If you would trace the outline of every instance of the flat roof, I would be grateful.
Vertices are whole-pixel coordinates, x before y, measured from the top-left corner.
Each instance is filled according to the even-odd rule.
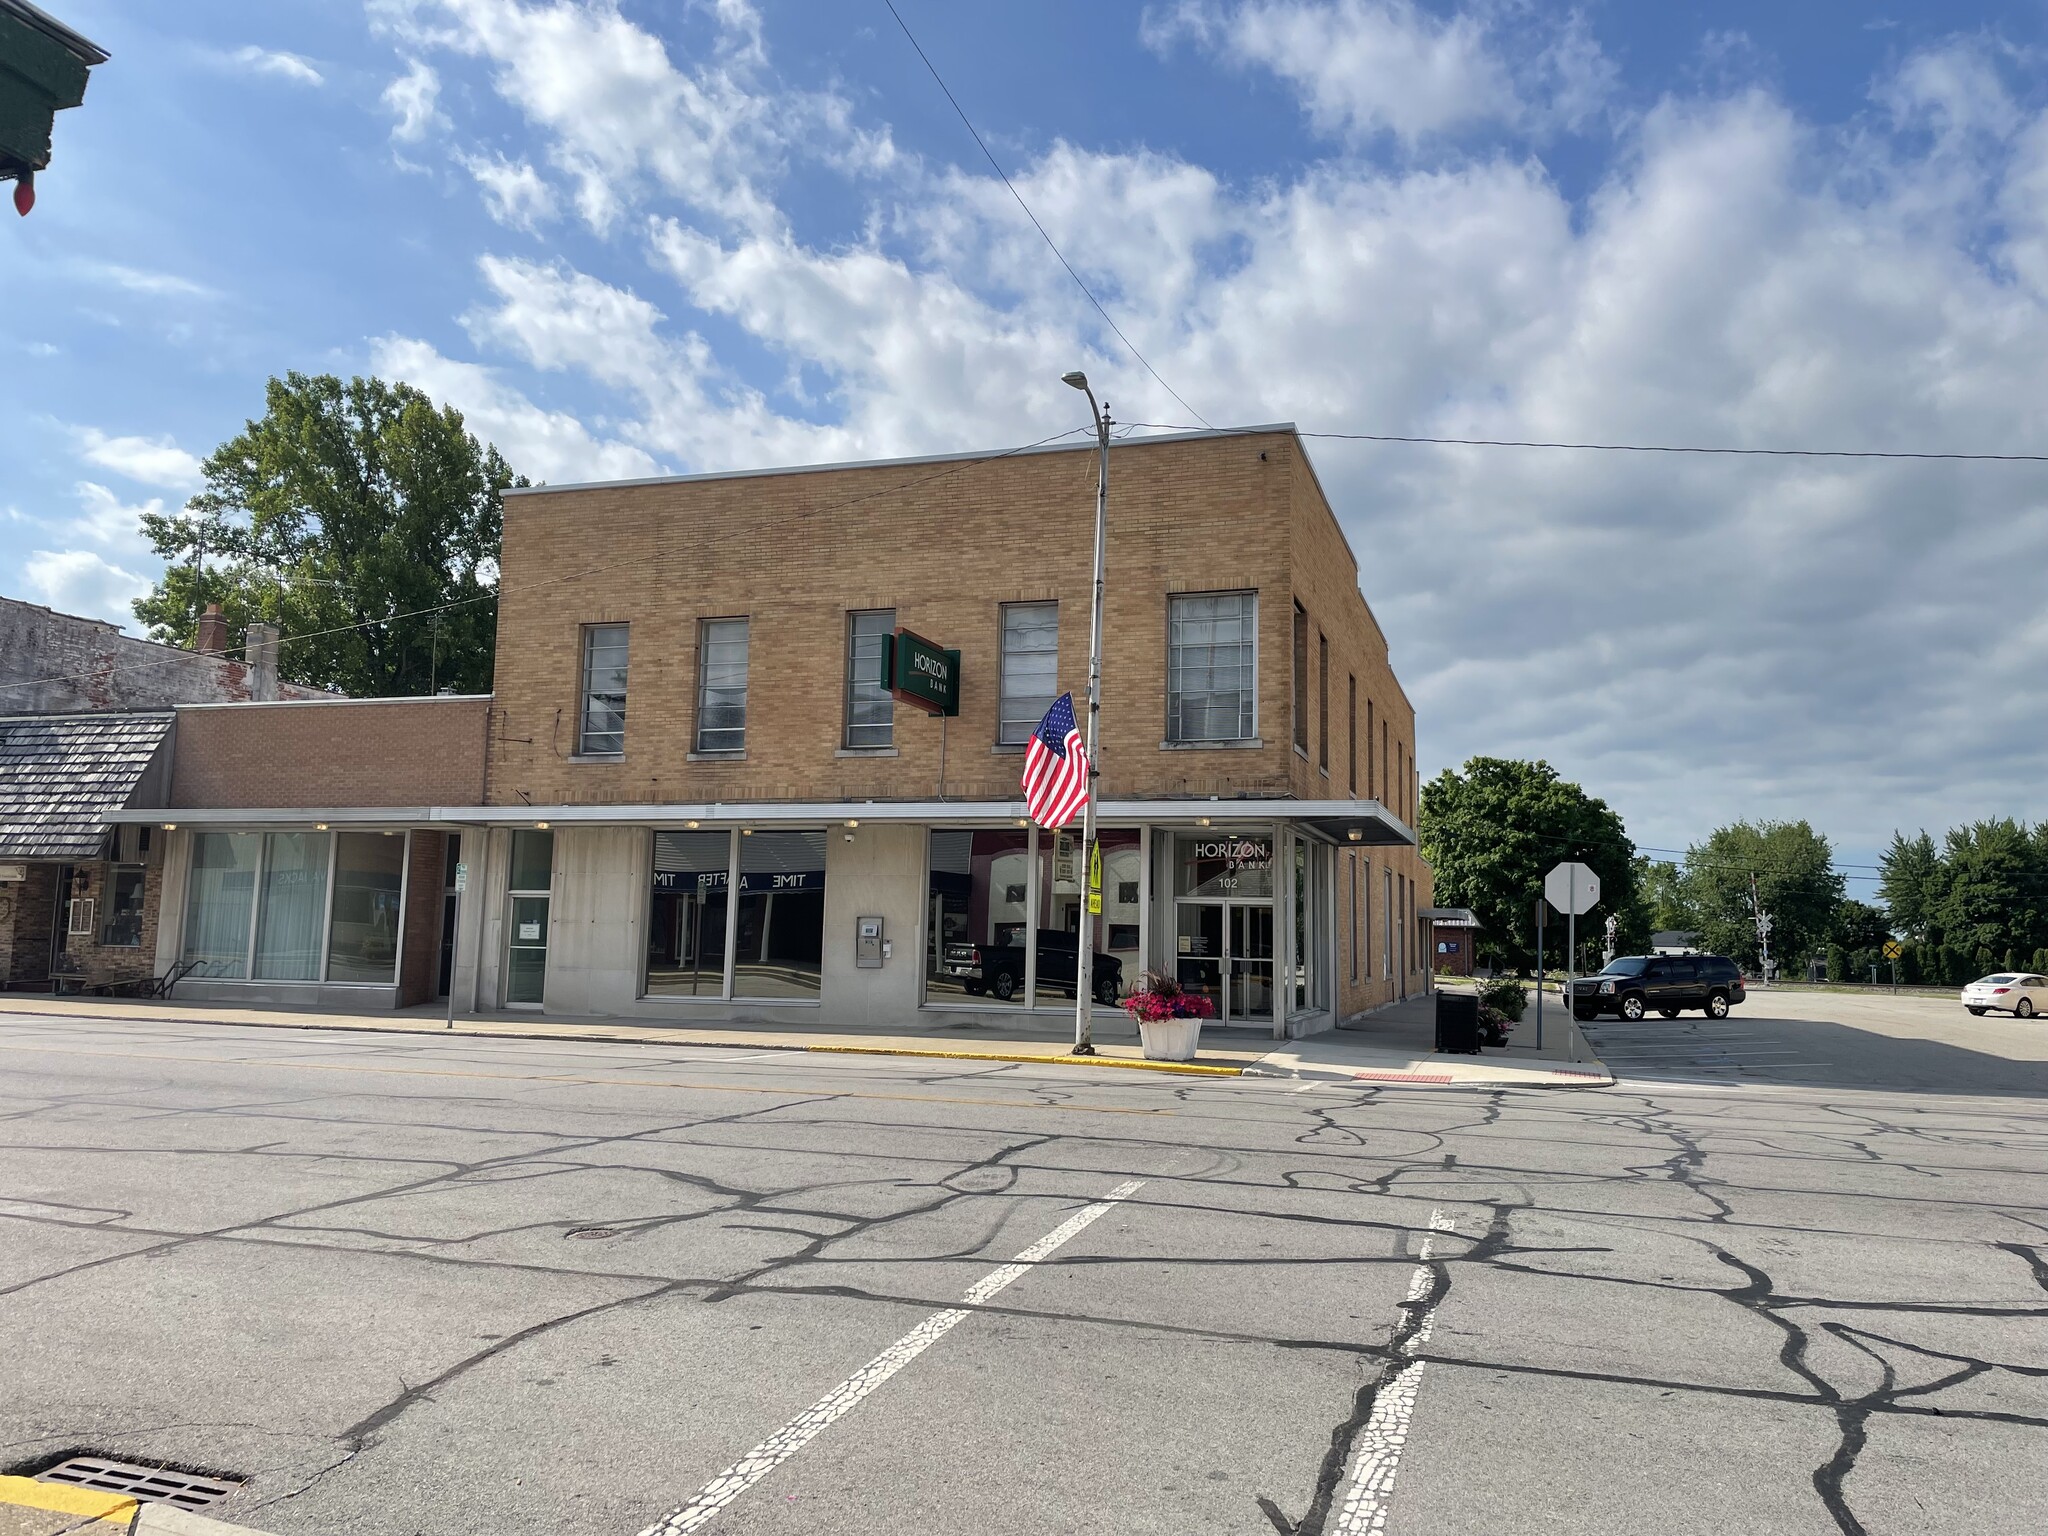
[[[501,495],[508,497],[571,491],[695,483],[872,468],[876,469],[1001,459],[1036,454],[1098,451],[1097,441],[1039,443],[1028,447],[707,472],[701,473],[507,488]],[[1200,429],[1112,439],[1111,447],[1150,445],[1283,433],[1298,436],[1298,429],[1292,421],[1234,428]]]

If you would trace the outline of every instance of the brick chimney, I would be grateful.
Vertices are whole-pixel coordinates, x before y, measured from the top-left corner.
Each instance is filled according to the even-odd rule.
[[[209,603],[198,620],[194,649],[198,653],[208,655],[224,655],[228,646],[227,625],[218,603]]]
[[[262,622],[250,622],[246,628],[245,643],[249,697],[253,701],[275,701],[278,697],[280,632],[276,625]]]

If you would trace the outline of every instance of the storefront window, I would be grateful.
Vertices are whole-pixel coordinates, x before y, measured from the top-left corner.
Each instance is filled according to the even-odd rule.
[[[1078,824],[1058,833],[1041,832],[1039,947],[1036,1002],[1043,1007],[1072,1001],[1078,976],[1079,940],[1086,903],[1081,831]],[[1140,936],[1138,910],[1141,867],[1140,834],[1136,829],[1100,828],[1097,833],[1102,863],[1102,913],[1088,923],[1095,948],[1094,985],[1097,1002],[1109,1003],[1133,990],[1139,981]]]
[[[100,944],[113,947],[139,947],[142,941],[142,925],[146,872],[141,865],[120,865],[114,867],[109,884],[107,908]]]
[[[728,885],[732,835],[724,831],[655,833],[646,993],[651,996],[723,997]]]
[[[183,960],[193,966],[192,976],[206,978],[245,978],[260,842],[259,836],[251,833],[195,832],[185,919]]]
[[[334,890],[329,935],[328,980],[338,982],[389,983],[395,980],[406,843],[406,837],[373,832],[343,832],[336,834]]]
[[[1271,833],[1202,832],[1177,835],[1174,841],[1173,971],[1181,985],[1210,998],[1223,1025],[1271,1026],[1276,999],[1275,844]]]
[[[254,975],[265,980],[313,980],[318,978],[322,924],[327,896],[329,835],[311,832],[285,832],[266,835],[257,923]]]
[[[760,831],[740,837],[740,888],[734,956],[734,996],[750,998],[815,998],[819,995],[824,916],[826,835],[823,830]]]
[[[1022,1004],[1025,996],[1029,879],[1028,832],[1021,830],[934,829],[930,834],[926,975],[927,1001]]]
[[[515,829],[511,839],[510,878],[506,943],[505,1001],[512,1007],[537,1007],[543,1005],[551,916],[553,832],[540,829]]]
[[[1175,895],[1182,897],[1270,900],[1274,894],[1273,865],[1273,840],[1270,834],[1204,833],[1179,835],[1176,847]]]

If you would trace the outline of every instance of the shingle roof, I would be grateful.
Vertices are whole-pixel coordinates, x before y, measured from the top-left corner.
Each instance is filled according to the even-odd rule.
[[[127,806],[170,730],[175,715],[165,712],[0,717],[0,856],[93,858],[99,851],[106,833],[102,813]]]

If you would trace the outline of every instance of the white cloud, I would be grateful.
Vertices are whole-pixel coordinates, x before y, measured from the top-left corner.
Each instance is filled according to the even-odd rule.
[[[134,625],[133,602],[148,593],[152,584],[147,578],[112,563],[93,551],[75,550],[37,550],[30,555],[23,569],[30,591],[45,605],[63,612],[105,619],[118,625]]]
[[[269,75],[299,84],[318,86],[324,84],[324,77],[310,61],[299,55],[281,50],[268,50],[255,45],[246,45],[230,55],[232,62],[253,73]]]
[[[463,414],[467,429],[481,440],[495,444],[517,472],[555,484],[660,474],[662,466],[641,449],[616,440],[597,438],[571,413],[546,410],[484,366],[448,359],[426,341],[398,336],[378,337],[372,348],[373,371],[385,378],[413,383],[439,403],[452,404]]]
[[[113,262],[95,261],[80,262],[79,270],[89,277],[133,293],[154,297],[217,298],[218,290],[181,276]]]
[[[1187,37],[1233,66],[1260,65],[1296,87],[1316,130],[1337,137],[1365,140],[1386,133],[1408,144],[1489,124],[1580,123],[1602,103],[1614,73],[1579,14],[1567,13],[1539,46],[1501,36],[1500,17],[1473,8],[1441,16],[1406,0],[1183,0],[1171,9],[1147,12],[1143,35],[1158,50]]]
[[[421,141],[434,126],[445,124],[446,120],[438,108],[439,79],[435,70],[418,59],[409,59],[405,73],[389,82],[381,95],[382,105],[396,118],[390,134],[394,140],[410,143]]]
[[[1618,126],[1618,148],[1581,194],[1554,181],[1533,142],[1605,101],[1611,68],[1579,21],[1517,32],[1511,6],[1466,23],[1395,4],[1267,4],[1176,11],[1183,32],[1262,18],[1268,69],[1290,58],[1311,114],[1348,141],[1384,134],[1412,145],[1486,128],[1523,138],[1386,166],[1346,152],[1273,181],[1241,185],[1170,155],[1056,144],[1014,168],[1025,197],[1158,370],[1213,421],[1295,419],[1310,429],[1478,437],[1999,450],[2048,444],[2037,365],[2048,343],[2048,119],[2015,107],[1974,53],[1908,58],[1854,125],[1820,126],[1748,85],[1673,98]],[[2048,713],[2035,621],[1955,599],[2048,564],[2048,471],[2039,467],[1657,458],[1310,442],[1421,720],[1427,768],[1483,751],[1547,757],[1622,807],[1642,841],[1670,846],[1736,815],[1809,815],[1854,845],[1988,811],[2048,817],[2027,721]],[[904,158],[845,159],[841,171],[872,206],[861,229],[802,240],[772,204],[777,125],[791,120],[757,45],[737,29],[685,72],[612,9],[449,0],[417,10],[450,25],[449,47],[479,55],[573,181],[593,224],[628,232],[654,277],[487,255],[464,326],[487,368],[399,337],[380,343],[379,365],[458,403],[524,470],[554,480],[1017,444],[1075,424],[1059,372],[1084,365],[1124,420],[1178,421],[1180,412],[1096,319],[997,181]],[[744,81],[731,165],[708,164],[686,87],[706,70]],[[1325,40],[1368,64],[1356,95],[1286,28],[1356,21],[1366,30]],[[599,404],[585,415],[535,404],[514,370],[530,369]],[[646,100],[607,108],[631,61],[657,86]],[[830,146],[891,140],[843,113]],[[737,176],[763,205],[735,219],[729,192]],[[697,136],[662,160],[654,126]]]
[[[511,161],[499,154],[484,155],[464,156],[463,162],[483,192],[490,216],[501,224],[532,233],[557,215],[555,191],[526,160]]]
[[[153,498],[139,505],[126,504],[108,487],[88,481],[78,483],[75,489],[81,508],[80,515],[63,523],[63,531],[69,534],[82,534],[103,549],[112,549],[119,555],[146,561],[152,557],[152,550],[140,532],[140,519],[145,514],[161,514],[166,509],[162,498]]]
[[[138,482],[181,491],[196,486],[201,476],[201,461],[177,446],[171,437],[112,436],[94,427],[74,427],[72,431],[82,456],[89,462]]]

